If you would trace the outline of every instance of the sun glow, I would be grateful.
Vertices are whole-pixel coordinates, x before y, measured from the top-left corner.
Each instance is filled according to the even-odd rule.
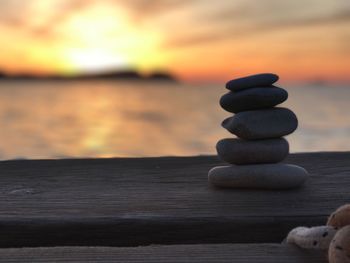
[[[65,22],[59,30],[63,36],[65,34],[62,56],[64,58],[68,71],[72,72],[79,71],[97,71],[115,68],[135,67],[142,68],[146,63],[148,67],[157,66],[160,60],[157,46],[160,41],[158,35],[147,30],[143,30],[135,26],[125,14],[122,10],[119,11],[106,5],[99,5],[84,12],[78,13],[73,16]],[[152,56],[152,61],[150,64],[149,56]],[[73,47],[68,43],[74,43]]]
[[[125,55],[121,54],[114,54],[108,50],[95,49],[71,49],[66,51],[67,61],[71,66],[73,70],[88,72],[93,72],[102,71],[110,69],[121,68],[126,67],[129,63]]]
[[[306,1],[280,1],[279,5],[271,1],[245,0],[223,1],[214,6],[210,1],[153,1],[91,0],[32,0],[28,1],[12,0],[0,0],[0,71],[6,74],[71,75],[78,73],[130,68],[146,73],[158,70],[171,72],[183,80],[197,82],[222,82],[235,76],[254,74],[258,72],[272,71],[278,73],[284,81],[310,81],[321,79],[328,81],[350,82],[349,65],[350,58],[348,30],[350,21],[344,12],[349,9],[345,2],[330,0]],[[246,11],[244,16],[225,16],[242,8]],[[282,18],[280,10],[289,10]],[[305,6],[305,13],[299,11]]]

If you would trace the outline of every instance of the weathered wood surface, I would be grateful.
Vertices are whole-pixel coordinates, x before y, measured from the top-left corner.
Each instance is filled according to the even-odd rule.
[[[310,153],[310,154],[292,154],[286,161],[304,166],[311,173],[311,177],[301,189],[286,191],[226,190],[212,188],[207,183],[207,173],[210,168],[221,163],[216,157],[99,159],[71,160],[6,161],[0,163],[0,247],[89,245],[87,246],[129,246],[153,244],[170,244],[272,242],[280,242],[291,228],[300,225],[319,225],[325,223],[327,215],[337,207],[350,201],[350,153]]]
[[[327,257],[325,252],[312,250],[303,250],[293,247],[274,244],[218,244],[216,245],[176,245],[158,246],[113,248],[111,247],[65,247],[43,248],[22,248],[0,249],[0,262],[135,262],[178,262],[205,262],[264,263],[278,262],[279,263],[327,263]]]

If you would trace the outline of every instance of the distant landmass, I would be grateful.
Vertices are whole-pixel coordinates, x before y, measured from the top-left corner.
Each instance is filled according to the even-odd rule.
[[[7,80],[23,80],[27,81],[34,80],[52,80],[56,81],[75,80],[92,80],[97,79],[120,80],[129,80],[152,81],[162,81],[177,82],[177,80],[174,76],[167,72],[163,72],[159,71],[153,72],[147,75],[144,75],[135,70],[124,70],[122,71],[113,71],[94,73],[83,73],[70,76],[60,75],[50,75],[40,76],[28,74],[11,75],[0,72],[0,79]]]

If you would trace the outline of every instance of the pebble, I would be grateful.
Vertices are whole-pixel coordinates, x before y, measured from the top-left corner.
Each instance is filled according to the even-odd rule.
[[[274,107],[275,106],[287,100],[288,96],[287,91],[281,88],[275,87],[260,87],[248,89],[237,92],[229,92],[222,96],[220,100],[220,104],[222,108],[229,112],[236,113],[243,111]]]
[[[298,121],[296,116],[291,110],[284,108],[274,108],[270,109],[258,110],[251,111],[247,111],[238,113],[233,116],[226,119],[222,122],[222,126],[230,132],[243,139],[254,140],[259,139],[276,138],[284,136],[289,134],[296,130],[298,125]]]
[[[347,225],[350,225],[350,204],[347,204],[340,207],[334,212],[331,214],[326,224],[334,227],[341,228]]]
[[[250,88],[262,86],[269,86],[278,81],[279,77],[275,74],[269,73],[264,73],[262,74],[258,74],[245,77],[231,80],[230,81],[226,83],[226,88],[232,91],[236,91],[245,89]]]
[[[329,247],[328,253],[329,263],[350,263],[350,225],[349,225],[342,228],[337,232],[332,241]]]
[[[318,226],[314,227],[297,227],[290,231],[286,239],[287,243],[291,244],[295,244],[301,248],[310,249],[328,249],[331,242],[337,231],[337,229],[331,226]]]
[[[249,141],[240,139],[232,138],[227,138],[219,141],[216,146],[217,151],[218,155],[222,160],[231,164],[235,164],[239,165],[246,164],[271,163],[276,163],[281,161],[286,158],[289,152],[289,145],[287,141],[283,138],[270,139],[262,140],[257,140]]]
[[[244,165],[221,166],[212,168],[209,172],[208,177],[210,183],[217,187],[230,188],[241,188],[264,189],[276,190],[279,189],[289,189],[298,187],[302,185],[308,177],[307,171],[301,167],[294,165],[278,163],[279,164],[266,164]]]

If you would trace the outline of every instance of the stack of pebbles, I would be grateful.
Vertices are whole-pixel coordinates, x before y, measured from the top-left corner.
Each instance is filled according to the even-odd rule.
[[[274,74],[260,74],[232,80],[226,84],[226,88],[231,91],[221,97],[220,104],[225,110],[236,114],[226,119],[222,122],[222,126],[239,138],[228,138],[220,140],[216,146],[219,157],[224,161],[232,165],[215,167],[209,171],[209,182],[217,187],[238,188],[281,189],[295,188],[302,185],[308,176],[307,171],[299,166],[281,163],[280,162],[286,158],[289,153],[289,144],[283,137],[295,131],[298,125],[298,121],[296,116],[290,109],[275,106],[285,101],[288,97],[288,93],[283,89],[272,85],[278,80],[278,76]]]

